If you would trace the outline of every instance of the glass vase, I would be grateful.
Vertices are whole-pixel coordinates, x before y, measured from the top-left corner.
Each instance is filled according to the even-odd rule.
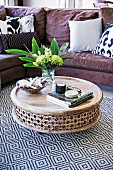
[[[47,78],[47,82],[50,83],[54,84],[55,82],[55,77],[54,72],[56,71],[52,70],[43,70],[42,68],[42,77],[43,77]]]

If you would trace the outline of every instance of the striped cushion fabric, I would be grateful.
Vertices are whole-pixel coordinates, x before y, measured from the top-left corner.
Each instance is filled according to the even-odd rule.
[[[3,50],[8,49],[7,41],[4,35],[2,35],[4,36],[0,35],[0,54],[6,52]],[[5,43],[5,47],[4,45]],[[4,42],[4,43],[3,44],[3,42]]]
[[[40,46],[40,41],[38,37],[36,32],[32,32],[27,33],[23,33],[13,34],[1,35],[0,38],[0,46],[1,44],[0,49],[0,53],[2,53],[7,49],[16,49],[27,50],[26,47],[30,50],[32,49],[32,38],[34,37],[36,40],[39,46]]]

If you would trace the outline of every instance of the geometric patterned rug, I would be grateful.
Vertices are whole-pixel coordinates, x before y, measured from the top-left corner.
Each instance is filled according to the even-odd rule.
[[[113,170],[113,99],[108,98],[104,98],[101,104],[102,113],[102,117],[100,121],[93,127],[85,131],[78,133],[56,134],[47,134],[39,133],[35,131],[27,129],[16,123],[12,117],[11,113],[13,104],[11,101],[10,96],[11,89],[15,86],[15,83],[10,83],[9,85],[5,85],[2,89],[0,93],[0,101],[1,105],[0,110],[0,141],[0,170]]]

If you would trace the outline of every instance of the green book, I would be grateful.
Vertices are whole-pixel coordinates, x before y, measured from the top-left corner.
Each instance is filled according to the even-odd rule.
[[[65,97],[65,94],[59,94],[55,92],[51,92],[53,93],[48,93],[47,98],[47,100],[58,105],[62,106],[63,107],[70,108],[75,107],[81,104],[82,103],[83,103],[92,98],[93,98],[93,92],[90,92],[83,95],[81,94],[82,95],[77,98],[72,98],[72,99]]]

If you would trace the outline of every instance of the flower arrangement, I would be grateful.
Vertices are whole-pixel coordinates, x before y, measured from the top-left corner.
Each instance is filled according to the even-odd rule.
[[[57,42],[55,38],[53,39],[51,43],[50,48],[48,48],[43,45],[41,45],[40,49],[37,43],[35,38],[32,38],[32,53],[26,46],[27,51],[16,49],[12,49],[6,50],[7,53],[18,54],[22,55],[20,56],[26,56],[24,57],[19,57],[21,60],[26,62],[28,63],[23,64],[25,68],[26,67],[37,67],[42,69],[51,80],[52,81],[53,79],[51,73],[54,70],[58,68],[58,67],[63,65],[64,61],[70,59],[74,59],[70,57],[69,58],[65,57],[63,58],[60,56],[64,55],[65,51],[67,50],[68,44],[68,43],[63,44],[59,49],[59,47]]]

